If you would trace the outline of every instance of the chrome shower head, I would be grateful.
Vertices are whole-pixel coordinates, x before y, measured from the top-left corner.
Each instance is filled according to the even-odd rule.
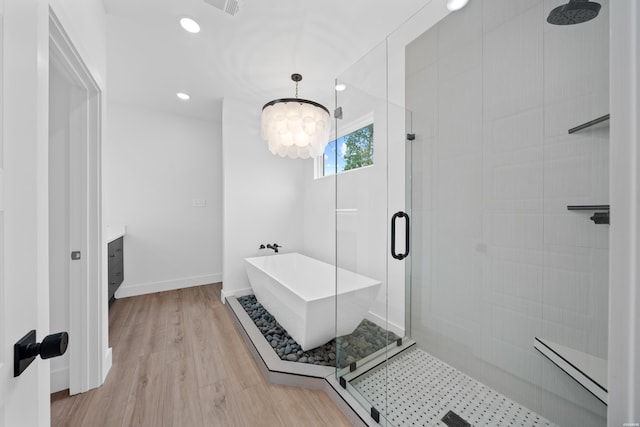
[[[555,8],[551,11],[547,19],[548,23],[556,25],[569,25],[582,23],[590,20],[594,18],[598,15],[601,5],[598,3],[587,0],[569,0],[569,3]]]

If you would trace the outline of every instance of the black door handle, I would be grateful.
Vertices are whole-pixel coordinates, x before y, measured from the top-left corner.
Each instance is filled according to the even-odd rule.
[[[409,216],[404,212],[400,211],[395,213],[392,217],[391,222],[391,254],[394,259],[402,260],[409,255],[410,241],[410,221]],[[399,218],[406,218],[405,239],[405,252],[401,254],[397,254],[395,251],[396,221]]]
[[[62,332],[49,335],[44,338],[41,343],[36,343],[36,331],[32,330],[18,341],[14,346],[14,377],[19,376],[33,361],[39,354],[43,360],[59,356],[65,353],[68,346],[68,332]]]

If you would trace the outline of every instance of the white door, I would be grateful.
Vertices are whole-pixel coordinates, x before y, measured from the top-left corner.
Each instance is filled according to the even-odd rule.
[[[36,330],[37,342],[41,341],[49,332],[48,257],[48,216],[47,177],[48,143],[47,139],[48,107],[48,0],[0,0],[0,62],[1,126],[0,141],[0,427],[46,426],[50,424],[49,391],[49,362],[38,358],[18,377],[14,378],[14,343],[31,330]]]

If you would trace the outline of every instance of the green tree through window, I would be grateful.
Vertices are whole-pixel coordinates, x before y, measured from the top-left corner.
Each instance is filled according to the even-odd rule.
[[[327,176],[346,171],[368,166],[373,164],[373,123],[365,126],[328,143],[325,150],[320,167],[322,168],[322,176]]]
[[[348,135],[345,142],[346,150],[344,157],[345,162],[344,171],[358,168],[374,164],[373,163],[373,123]]]

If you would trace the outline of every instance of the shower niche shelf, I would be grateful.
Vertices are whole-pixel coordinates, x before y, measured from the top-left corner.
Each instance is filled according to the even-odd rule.
[[[610,118],[610,113],[605,115],[597,118],[588,122],[581,124],[570,129],[568,131],[569,134],[572,134],[601,123],[607,122]]]
[[[596,224],[610,224],[610,219],[609,215],[610,211],[610,205],[570,205],[566,208],[571,211],[590,211],[594,212],[590,219]]]
[[[534,342],[534,347],[538,351],[606,405],[608,396],[607,385],[607,360],[599,358],[583,352],[541,338],[535,337]]]

